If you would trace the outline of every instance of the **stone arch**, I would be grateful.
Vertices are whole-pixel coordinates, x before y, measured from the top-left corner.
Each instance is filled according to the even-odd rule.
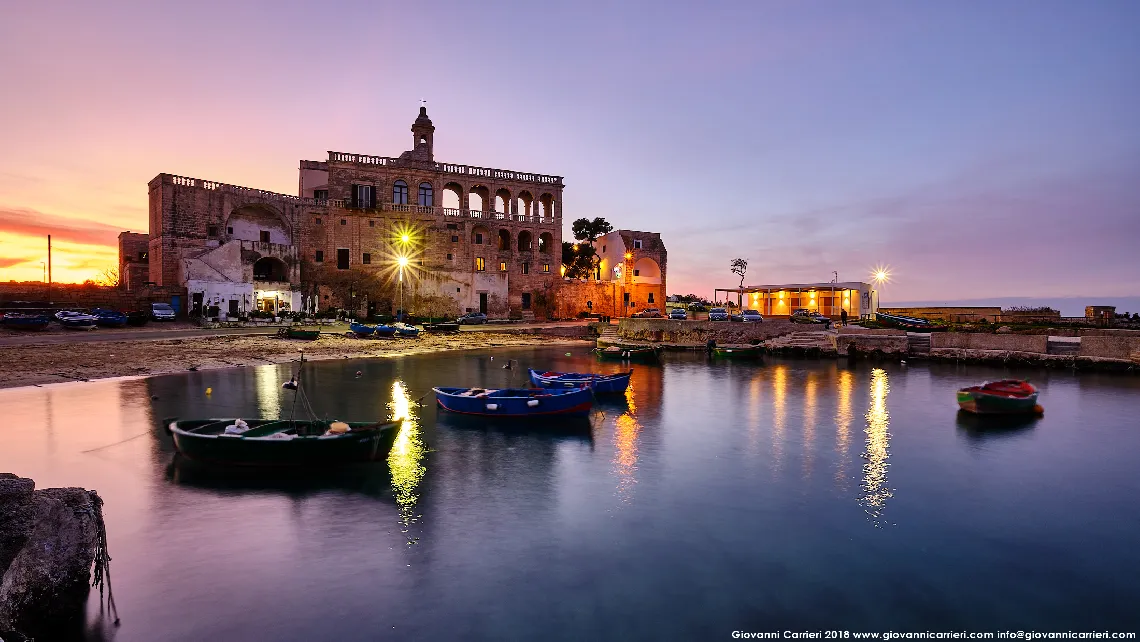
[[[509,231],[506,229],[500,229],[498,232],[498,250],[503,251],[509,251],[511,248],[511,240]]]
[[[553,236],[548,232],[543,232],[539,235],[538,242],[538,250],[544,253],[548,253],[552,252],[553,242]]]
[[[544,193],[538,198],[539,208],[539,216],[544,219],[549,219],[553,218],[554,208],[554,197],[549,193]]]
[[[634,273],[633,280],[636,283],[660,284],[661,280],[661,273],[659,265],[654,259],[647,257],[642,257],[637,259],[633,266]]]
[[[489,203],[489,199],[490,193],[488,187],[481,185],[476,185],[471,188],[470,193],[469,209],[472,211],[482,211],[486,210]]]
[[[505,188],[500,188],[495,192],[494,207],[494,212],[506,214],[510,212],[511,195],[510,191]]]
[[[532,235],[530,231],[524,230],[518,233],[517,240],[517,247],[518,251],[532,251]]]
[[[491,243],[490,233],[488,228],[481,224],[473,226],[471,233],[471,243],[475,245],[487,245]]]
[[[530,218],[533,214],[532,208],[533,204],[533,198],[529,191],[524,190],[518,194],[516,201],[516,212],[517,214],[526,218]]]
[[[256,260],[253,265],[253,281],[284,282],[289,281],[289,267],[281,260],[274,257],[263,257]]]
[[[281,211],[267,204],[257,203],[240,206],[231,211],[224,223],[227,237],[234,240],[262,241],[266,238],[264,232],[268,232],[268,242],[287,245],[292,244],[291,224]]]
[[[463,186],[455,182],[449,182],[444,185],[441,197],[441,207],[448,209],[461,209],[463,201],[463,194],[466,192]]]

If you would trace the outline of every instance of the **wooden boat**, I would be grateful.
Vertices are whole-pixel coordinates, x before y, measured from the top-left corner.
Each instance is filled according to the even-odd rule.
[[[540,373],[528,368],[528,373],[531,383],[537,387],[550,389],[563,388],[578,388],[584,386],[588,386],[592,388],[595,394],[622,394],[627,389],[633,370],[609,375],[589,373],[545,372]]]
[[[373,335],[377,327],[355,322],[351,322],[350,325],[350,331],[358,336],[365,337]]]
[[[930,321],[925,319],[880,313],[876,313],[876,320],[885,325],[915,331],[933,331],[936,327]]]
[[[1033,385],[1021,380],[1002,380],[960,389],[957,393],[957,402],[962,410],[978,414],[1040,414],[1044,411],[1037,403],[1038,391]]]
[[[418,337],[420,330],[414,326],[401,323],[398,323],[393,326],[397,336],[405,338],[411,338]]]
[[[126,325],[128,321],[127,315],[121,312],[112,309],[104,308],[92,308],[91,315],[95,317],[97,325],[104,327],[122,327]]]
[[[32,314],[8,312],[4,314],[3,323],[5,327],[18,330],[26,330],[33,331],[46,329],[51,322],[51,317],[45,314]]]
[[[312,420],[251,420],[246,423],[250,428],[241,434],[226,434],[226,427],[235,424],[236,419],[196,419],[172,422],[166,427],[179,454],[192,459],[216,464],[240,466],[317,466],[382,460],[386,458],[403,422],[332,422]]]
[[[424,329],[426,332],[433,333],[449,333],[458,332],[460,329],[459,324],[455,323],[438,323],[434,324],[425,324]]]
[[[649,346],[624,346],[618,345],[595,349],[595,353],[599,358],[607,360],[633,361],[637,360],[644,361],[655,361],[659,359],[660,355],[660,348]]]
[[[278,336],[283,338],[305,340],[314,340],[318,339],[321,333],[319,329],[306,329],[290,327],[285,327],[278,330]]]
[[[97,320],[94,316],[83,313],[65,310],[61,310],[54,315],[56,320],[65,328],[75,330],[94,330],[97,324]]]
[[[591,411],[595,395],[589,386],[567,389],[544,389],[540,388],[500,389],[433,387],[439,407],[455,413],[488,417],[520,418],[560,416],[585,416]]]
[[[753,359],[760,358],[763,354],[763,346],[716,346],[711,349],[711,356],[718,358]]]
[[[375,335],[381,337],[385,337],[389,338],[395,336],[397,328],[393,326],[382,324],[380,324],[375,327]]]

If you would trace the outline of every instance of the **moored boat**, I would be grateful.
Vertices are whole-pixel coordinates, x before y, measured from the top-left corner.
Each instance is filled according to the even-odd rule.
[[[455,413],[488,417],[519,418],[561,416],[587,416],[593,406],[594,394],[589,385],[570,389],[545,389],[539,388],[497,389],[444,387],[433,387],[439,407]]]
[[[375,335],[382,337],[392,337],[397,333],[397,328],[392,326],[383,324],[380,324],[375,327]]]
[[[314,340],[318,339],[321,333],[319,329],[307,329],[290,327],[282,328],[278,331],[278,336],[291,339],[308,340]]]
[[[604,348],[597,348],[594,352],[600,359],[611,360],[632,361],[636,360],[643,361],[655,361],[659,359],[660,355],[660,349],[652,346],[627,346],[617,345]]]
[[[608,374],[556,372],[550,371],[540,373],[528,368],[528,373],[531,383],[538,387],[551,389],[566,388],[578,388],[584,386],[588,386],[592,388],[595,394],[619,394],[624,393],[628,386],[633,370],[621,373]]]
[[[915,331],[932,331],[938,328],[928,320],[925,319],[880,313],[876,313],[875,317],[877,321],[885,325]]]
[[[116,310],[105,308],[92,308],[91,315],[95,317],[97,325],[105,327],[122,327],[126,325],[128,321],[127,315]]]
[[[763,354],[763,348],[760,346],[716,346],[711,349],[711,356],[718,358],[749,359],[760,358]]]
[[[449,333],[458,332],[460,328],[458,323],[437,323],[435,324],[425,324],[423,329],[427,332],[432,333]]]
[[[376,327],[367,325],[362,323],[352,322],[350,325],[350,331],[358,336],[365,337],[373,335],[375,333]]]
[[[400,323],[394,325],[395,334],[400,337],[411,338],[418,337],[420,330],[416,327],[411,325]]]
[[[8,312],[4,314],[3,322],[4,326],[12,329],[21,330],[45,330],[51,322],[51,317],[45,314],[32,314]]]
[[[91,330],[95,328],[97,323],[96,317],[88,314],[73,311],[61,310],[54,315],[56,320],[64,327],[68,329],[79,330]]]
[[[985,383],[981,385],[964,388],[957,391],[957,402],[962,410],[978,414],[1040,414],[1044,411],[1037,405],[1038,391],[1035,386],[1025,381],[1012,379]]]
[[[234,419],[196,419],[170,422],[167,427],[180,454],[191,459],[217,464],[240,466],[317,466],[382,460],[386,458],[403,422],[332,422],[312,420],[252,420],[244,422]],[[238,426],[245,428],[241,433],[227,432]]]

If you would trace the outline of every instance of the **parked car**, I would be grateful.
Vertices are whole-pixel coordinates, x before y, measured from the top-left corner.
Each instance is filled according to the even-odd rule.
[[[754,322],[756,323],[763,322],[763,316],[756,310],[745,309],[740,314],[731,316],[731,320],[743,322]]]
[[[821,324],[830,327],[831,323],[831,319],[815,311],[807,309],[796,309],[788,319],[794,323]]]
[[[729,314],[726,308],[713,308],[709,311],[708,318],[709,321],[729,321]]]
[[[705,305],[698,303],[693,303],[688,306],[688,311],[693,312],[703,312],[709,310]]]
[[[175,321],[176,313],[171,304],[159,302],[151,303],[150,317],[156,321]]]
[[[486,324],[488,320],[487,315],[481,312],[470,312],[460,316],[457,320],[457,324],[461,325],[468,324]]]
[[[685,310],[681,308],[672,308],[669,313],[669,318],[675,320],[687,320],[687,315]]]
[[[656,308],[647,308],[630,316],[633,318],[664,318],[660,310]]]

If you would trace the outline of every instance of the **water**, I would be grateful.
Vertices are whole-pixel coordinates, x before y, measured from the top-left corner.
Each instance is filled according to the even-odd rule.
[[[74,485],[97,489],[106,501],[115,596],[123,624],[112,634],[93,617],[87,639],[141,640],[507,640],[730,639],[732,630],[1136,631],[1140,598],[1140,377],[1038,371],[1008,372],[982,367],[874,365],[811,361],[709,364],[694,356],[670,355],[663,367],[637,366],[629,398],[600,405],[604,417],[550,431],[484,426],[424,407],[413,408],[388,463],[319,476],[222,475],[174,462],[171,442],[156,426],[166,416],[274,416],[291,411],[292,393],[280,390],[287,365],[0,391],[0,469],[35,478],[40,487]],[[354,421],[406,414],[411,402],[439,384],[498,386],[522,382],[526,370],[500,368],[507,358],[555,369],[599,368],[583,350],[566,357],[563,348],[442,354],[388,360],[332,361],[305,365],[315,412]],[[1029,376],[1041,389],[1046,415],[1028,426],[981,431],[957,417],[953,391],[964,384],[1011,374]]]

